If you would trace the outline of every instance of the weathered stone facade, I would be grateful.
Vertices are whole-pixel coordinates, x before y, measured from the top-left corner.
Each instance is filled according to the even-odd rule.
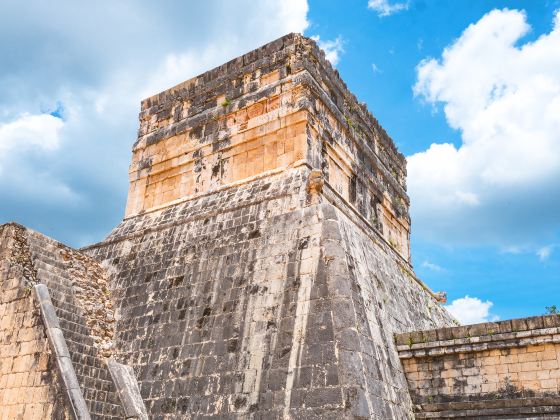
[[[313,41],[296,34],[288,35],[212,70],[143,101],[141,107],[139,137],[133,148],[133,157],[130,169],[130,188],[126,213],[127,217],[166,206],[186,198],[192,199],[199,196],[292,167],[306,167],[319,170],[328,187],[357,213],[370,228],[379,232],[405,259],[409,259],[409,233],[408,198],[406,194],[406,166],[404,156],[398,152],[392,141],[367,110],[350,92]]]
[[[454,325],[450,315],[437,303],[440,299],[415,276],[410,263],[408,206],[405,160],[371,114],[356,100],[313,41],[293,33],[141,102],[139,138],[134,144],[126,216],[104,241],[77,251],[13,223],[0,227],[0,282],[3,292],[0,304],[0,418],[7,418],[302,419],[405,419],[413,417],[413,405],[421,393],[407,375],[413,362],[401,363],[393,334]],[[19,397],[21,390],[33,396]]]
[[[20,230],[15,230],[13,234],[9,234],[10,227],[5,225],[0,228],[0,285],[1,289],[0,300],[0,418],[10,419],[21,418],[38,419],[55,417],[53,414],[64,410],[64,403],[60,403],[61,397],[56,387],[57,382],[53,377],[53,370],[50,364],[49,347],[40,322],[40,318],[29,296],[31,290],[25,281],[33,281],[35,274],[33,269],[26,257],[26,244]]]
[[[539,417],[560,418],[560,316],[552,315],[459,327],[400,334],[395,337],[418,418],[535,418]]]
[[[396,261],[393,251],[376,244],[330,204],[323,204],[285,211],[302,193],[280,197],[292,189],[306,191],[296,171],[292,176],[253,183],[249,192],[244,188],[234,195],[252,202],[255,194],[264,188],[270,199],[260,204],[243,206],[228,193],[216,198],[215,208],[206,201],[193,202],[127,221],[113,235],[109,245],[95,249],[96,254],[115,275],[115,294],[120,311],[117,326],[117,347],[122,351],[121,357],[136,366],[140,388],[150,413],[156,417],[178,412],[208,417],[228,413],[253,413],[253,418],[283,418],[285,414],[298,418],[348,416],[372,417],[376,409],[381,417],[403,417],[410,408],[401,369],[392,341],[392,331],[445,322],[445,315],[437,304]],[[147,234],[143,228],[147,223],[155,229]]]
[[[450,318],[413,274],[408,261],[408,200],[405,190],[405,161],[384,131],[349,91],[312,40],[291,34],[143,102],[138,141],[134,144],[129,197],[126,218],[104,242],[84,250],[101,262],[110,274],[118,313],[116,344],[120,360],[133,364],[149,415],[159,418],[180,414],[203,418],[219,416],[261,418],[405,418],[412,409],[392,337],[394,331],[450,324]]]

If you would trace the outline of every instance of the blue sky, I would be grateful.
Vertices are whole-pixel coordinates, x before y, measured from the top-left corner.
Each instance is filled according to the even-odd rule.
[[[68,0],[22,2],[2,0],[0,10],[0,222],[15,220],[77,247],[101,240],[122,217],[126,196],[130,148],[136,135],[139,100],[293,30],[316,38],[351,89],[367,105],[409,159],[409,191],[412,201],[412,252],[416,273],[434,289],[447,291],[451,311],[467,322],[543,314],[545,307],[560,303],[560,81],[560,1],[422,0],[354,0],[343,3],[335,0],[236,1],[168,2],[158,6],[147,1],[94,2],[79,6]]]
[[[441,208],[436,204],[422,203],[424,209],[412,212],[412,253],[416,272],[435,290],[447,290],[449,302],[462,298],[455,306],[465,320],[500,319],[540,314],[560,299],[559,214],[560,187],[556,184],[558,172],[557,168],[530,182],[514,182],[509,185],[490,186],[485,195],[499,197],[493,205],[482,202],[477,212],[469,212],[455,207]],[[365,9],[362,2],[351,2],[342,11],[338,1],[310,1],[310,26],[307,31],[325,40],[338,39],[340,46],[337,67],[350,88],[363,100],[393,138],[402,152],[408,156],[425,151],[433,143],[449,143],[458,149],[462,144],[463,125],[452,126],[444,110],[445,100],[431,101],[422,95],[414,94],[414,87],[419,80],[418,67],[422,61],[433,58],[441,62],[444,49],[452,47],[468,28],[493,11],[522,11],[530,28],[524,32],[520,29],[514,48],[537,42],[540,37],[551,32],[556,12],[560,7],[559,1],[420,1],[400,2],[407,7],[385,16],[383,10]],[[487,65],[468,64],[454,76],[459,79],[464,76],[466,85],[477,82],[476,78],[469,79],[468,73],[476,71],[503,71],[499,63]],[[409,167],[409,189],[414,205],[431,186],[431,182],[416,187],[410,177],[414,174]],[[559,61],[552,50],[543,52],[553,71],[560,73]],[[481,44],[481,50],[488,46],[488,53],[499,55],[489,44]],[[507,169],[515,172],[517,163],[512,158]],[[480,56],[474,55],[473,61],[486,59],[480,50]],[[548,152],[557,155],[560,149],[552,147]],[[393,2],[376,2],[381,6],[400,3]],[[507,142],[498,142],[496,146],[511,147]],[[440,163],[437,159],[423,163],[435,165]],[[551,141],[560,142],[556,133]],[[446,220],[445,226],[440,226],[440,220]],[[464,299],[466,295],[480,300]],[[448,189],[439,188],[442,194]]]

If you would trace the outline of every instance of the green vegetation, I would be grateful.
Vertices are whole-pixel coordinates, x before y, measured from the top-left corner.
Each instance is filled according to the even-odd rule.
[[[560,315],[560,312],[556,305],[552,305],[552,306],[545,307],[546,313],[548,315]]]

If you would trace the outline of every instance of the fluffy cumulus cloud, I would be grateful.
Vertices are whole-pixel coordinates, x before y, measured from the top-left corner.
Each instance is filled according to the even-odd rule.
[[[400,11],[409,9],[409,1],[404,2],[400,1],[396,2],[389,0],[368,0],[368,8],[369,8],[377,12],[380,17],[388,16]]]
[[[507,248],[527,249],[542,246],[560,229],[560,136],[560,11],[556,14],[552,30],[530,42],[523,42],[523,37],[531,30],[524,12],[504,9],[492,11],[467,28],[459,38],[445,49],[441,58],[424,60],[418,67],[418,78],[414,90],[417,95],[435,106],[442,105],[448,124],[461,133],[461,144],[434,143],[425,151],[408,157],[409,190],[412,202],[412,214],[416,233],[423,237],[445,243],[485,243]]]
[[[0,125],[0,159],[8,159],[10,153],[17,153],[27,150],[31,148],[47,150],[54,150],[58,148],[60,131],[64,124],[61,118],[48,114],[41,114],[35,115],[23,114],[16,119]]]
[[[287,33],[303,31],[307,26],[307,0],[265,1],[255,2],[249,0],[190,2],[171,1],[162,4],[146,1],[102,1],[77,4],[69,0],[55,0],[51,2],[6,0],[3,4],[0,19],[0,53],[3,63],[0,70],[0,222],[16,220],[75,245],[81,245],[102,238],[122,217],[126,196],[130,148],[135,139],[140,100]]]
[[[464,325],[480,323],[498,320],[498,317],[490,313],[490,309],[494,304],[490,301],[484,302],[477,298],[470,297],[466,296],[455,300],[449,305],[444,306],[460,323]]]

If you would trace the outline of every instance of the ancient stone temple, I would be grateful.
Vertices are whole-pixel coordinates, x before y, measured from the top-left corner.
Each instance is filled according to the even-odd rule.
[[[505,405],[520,402],[514,412],[552,415],[558,400],[559,324],[555,318],[524,326],[534,341],[522,343],[513,329],[459,331],[434,294],[414,275],[409,252],[409,223],[405,160],[381,126],[347,88],[313,40],[292,33],[141,102],[139,137],[133,146],[129,191],[125,217],[104,241],[77,251],[14,223],[0,226],[0,418],[307,419],[404,419],[414,417],[497,416]],[[528,351],[526,346],[546,347],[549,387],[540,395],[542,366],[531,365],[536,379],[524,381],[485,368],[501,362],[488,352],[505,348]],[[481,385],[486,375],[495,374],[496,387],[481,389],[460,369],[468,369]],[[475,353],[481,362],[463,362],[464,354]],[[488,346],[507,339],[510,347]]]

